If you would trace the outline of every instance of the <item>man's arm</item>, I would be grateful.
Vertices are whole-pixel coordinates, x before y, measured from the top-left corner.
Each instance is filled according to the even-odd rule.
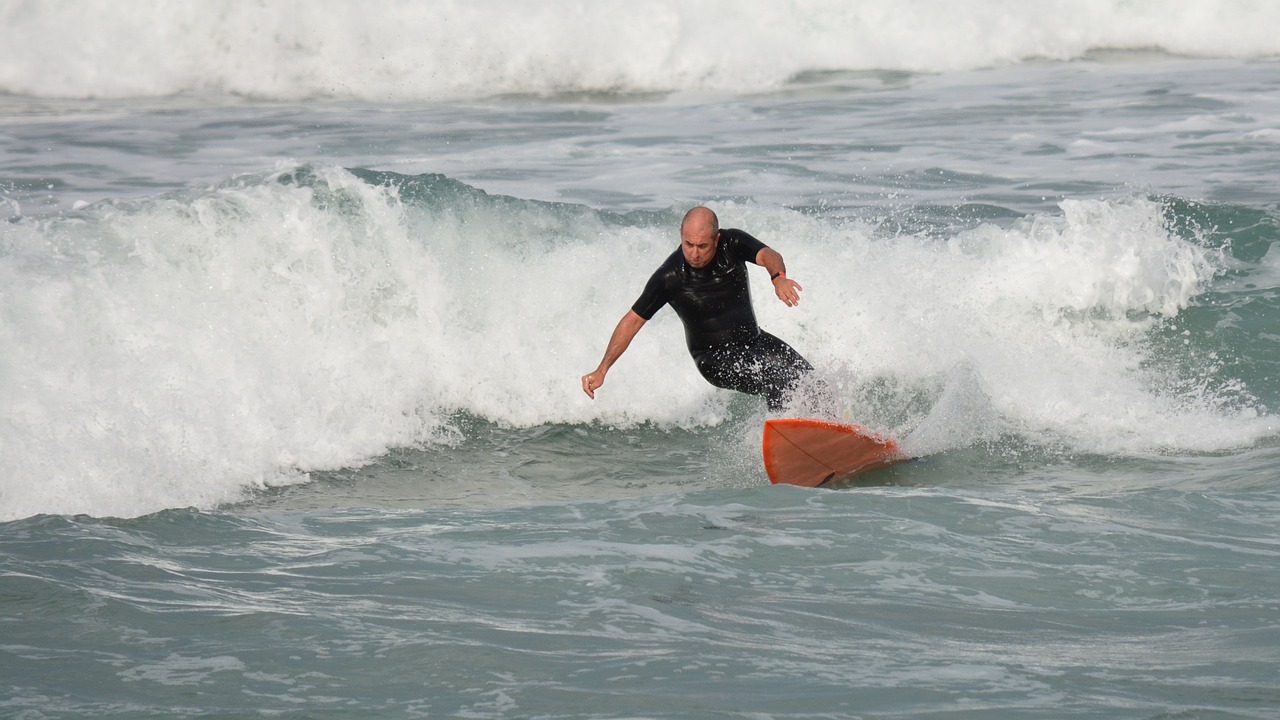
[[[628,310],[616,327],[608,343],[604,356],[596,370],[582,377],[582,386],[585,393],[594,400],[594,391],[603,385],[607,372],[616,361],[625,351],[636,334],[647,321],[633,310]]]
[[[797,282],[786,277],[785,264],[781,255],[770,247],[763,247],[758,252],[755,259],[755,263],[764,267],[772,279],[772,283],[777,297],[790,307],[798,305],[800,297],[799,292],[803,289]]]

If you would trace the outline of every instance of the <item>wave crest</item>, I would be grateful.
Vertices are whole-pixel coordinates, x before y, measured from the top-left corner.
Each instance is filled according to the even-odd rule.
[[[0,63],[0,91],[31,96],[81,98],[157,97],[185,93],[231,94],[281,100],[326,97],[386,101],[468,99],[506,94],[758,91],[776,88],[806,72],[862,70],[953,71],[1013,63],[1035,58],[1071,60],[1098,49],[1154,50],[1196,57],[1268,57],[1280,54],[1280,5],[1242,0],[1203,0],[1173,3],[1136,3],[1123,0],[1025,3],[875,0],[856,3],[834,0],[677,1],[473,0],[466,2],[383,2],[372,8],[355,0],[173,3],[154,0],[122,3],[47,0],[0,3],[0,46],[20,62]]]

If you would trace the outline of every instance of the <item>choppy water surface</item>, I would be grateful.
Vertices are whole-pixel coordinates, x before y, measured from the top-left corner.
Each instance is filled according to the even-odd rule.
[[[113,74],[92,80],[77,49],[46,56],[63,32],[139,22],[135,14],[0,4],[10,43],[46,60],[0,76],[0,399],[0,715],[8,717],[916,717],[1269,718],[1278,704],[1277,365],[1279,102],[1270,10],[1226,1],[1147,12],[1099,2],[1086,10],[885,6],[877,19],[810,6],[813,28],[750,6],[735,30],[754,49],[704,53],[657,43],[716,4],[654,5],[628,25],[636,54],[583,44],[579,56],[540,53],[537,39],[573,29],[547,16],[524,16],[499,73],[481,44],[398,46],[390,29],[443,23],[440,7],[348,15],[342,2],[290,25],[287,4],[188,11],[218,42],[193,65],[163,36],[139,35],[138,48],[169,47],[167,71],[100,51]],[[758,455],[763,403],[710,388],[695,372],[671,312],[646,325],[593,403],[578,388],[616,322],[675,243],[679,216],[699,202],[779,249],[806,293],[795,310],[774,301],[762,276],[753,291],[760,323],[807,355],[837,392],[826,411],[897,436],[917,459],[830,491],[768,486]],[[456,38],[476,37],[521,7],[491,1],[449,16]],[[988,44],[942,42],[965,19]],[[369,75],[365,42],[380,44],[383,72]],[[606,3],[590,12],[615,20],[627,9]],[[338,62],[309,66],[309,46]],[[154,26],[178,21],[160,7]]]

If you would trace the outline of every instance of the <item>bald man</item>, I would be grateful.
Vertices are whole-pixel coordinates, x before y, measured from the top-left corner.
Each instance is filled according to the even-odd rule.
[[[720,229],[716,213],[705,207],[695,207],[686,214],[680,228],[681,246],[666,259],[648,281],[641,296],[616,326],[598,368],[582,377],[582,388],[591,399],[604,383],[607,372],[627,348],[638,331],[663,305],[671,304],[684,325],[687,346],[702,376],[715,386],[765,397],[771,412],[782,409],[799,381],[814,368],[788,344],[759,328],[751,305],[746,262],[762,266],[769,273],[776,296],[789,307],[799,304],[801,285],[787,277],[783,256],[742,230]]]

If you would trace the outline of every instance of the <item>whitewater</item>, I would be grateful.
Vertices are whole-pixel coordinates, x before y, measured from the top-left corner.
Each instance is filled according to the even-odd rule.
[[[1254,2],[666,2],[109,3],[0,1],[0,717],[946,718],[1269,718],[1278,704],[1280,458],[1280,209],[1274,188],[1280,165],[1280,5]],[[578,380],[598,363],[611,330],[676,243],[681,215],[699,203],[779,250],[804,291],[796,309],[776,301],[763,270],[750,268],[759,323],[806,355],[832,392],[793,406],[896,436],[916,460],[825,491],[769,485],[759,458],[764,401],[708,386],[687,356],[679,320],[665,308],[647,324],[591,401]]]
[[[12,60],[0,67],[0,90],[37,97],[112,98],[165,96],[187,92],[232,94],[267,99],[348,98],[366,101],[456,100],[504,94],[706,91],[747,92],[777,89],[802,73],[868,69],[919,72],[961,71],[1033,60],[1072,60],[1098,49],[1156,50],[1180,56],[1250,58],[1280,54],[1280,41],[1272,30],[1280,19],[1280,7],[1248,0],[1193,0],[1171,4],[1142,0],[1050,0],[1032,3],[995,0],[958,7],[942,0],[848,2],[820,0],[746,4],[722,0],[571,1],[387,2],[375,13],[359,2],[208,3],[198,6],[144,0],[123,11],[110,2],[11,2],[0,8],[0,34]]]

